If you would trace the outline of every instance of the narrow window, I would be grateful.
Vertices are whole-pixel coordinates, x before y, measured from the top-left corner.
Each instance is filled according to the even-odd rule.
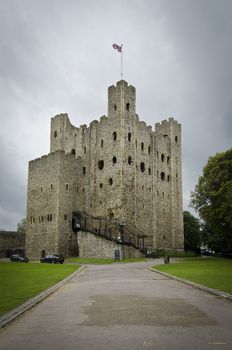
[[[132,161],[132,159],[130,155],[128,158],[128,164],[131,165]]]
[[[43,192],[43,187],[40,188],[41,192]]]
[[[144,162],[141,162],[140,164],[140,168],[141,172],[144,172],[145,170],[145,166]]]
[[[86,173],[86,167],[83,167],[83,175],[87,174]]]
[[[108,181],[109,185],[112,185],[113,183],[113,179],[111,177]]]
[[[50,221],[52,221],[52,214],[48,215],[50,216]]]
[[[67,183],[65,186],[66,190],[70,189],[69,188],[69,185]]]
[[[151,168],[149,166],[148,172],[150,176],[151,174]]]
[[[165,179],[165,173],[163,172],[161,172],[161,180],[164,181]]]
[[[86,150],[86,146],[84,146],[84,153],[85,155],[87,148]],[[75,153],[74,152],[74,154],[75,154]]]
[[[157,196],[159,196],[159,191],[157,191]]]
[[[103,186],[102,182],[101,184],[100,182],[99,187],[102,188]]]
[[[167,160],[167,164],[169,164],[170,158],[168,155]]]
[[[164,192],[162,192],[162,197],[164,200]]]
[[[51,183],[50,188],[53,189],[53,184],[52,185]]]
[[[143,152],[144,148],[144,144],[145,143],[141,142],[141,149]]]
[[[105,140],[101,139],[101,147],[103,147],[104,143],[104,141]]]
[[[73,149],[70,151],[72,152],[70,153],[75,155],[76,151],[75,153],[75,149]]]
[[[82,189],[82,193],[84,193],[85,192],[85,188],[83,187]]]
[[[98,162],[98,166],[99,170],[102,170],[104,167],[104,161],[103,160],[99,160]]]
[[[167,176],[167,180],[169,183],[170,179],[170,175]]]
[[[54,135],[52,136],[57,137],[57,131],[54,131]]]
[[[47,221],[51,220],[50,219],[50,216],[48,214],[47,216]]]
[[[67,214],[64,214],[64,220],[67,220]]]
[[[130,108],[130,104],[128,102],[126,105],[126,109],[128,112]]]
[[[116,141],[117,139],[117,133],[115,132],[113,132],[112,136],[113,134],[113,140]]]
[[[114,109],[116,112],[117,108],[117,105],[115,103],[114,105]]]
[[[117,158],[114,156],[112,159],[112,163],[115,164],[117,162]]]
[[[76,192],[80,191],[79,190],[79,187],[76,187]]]
[[[137,149],[137,140],[135,140],[135,143]]]
[[[43,222],[43,216],[41,216],[41,222]]]
[[[151,152],[151,147],[149,145],[148,150],[148,154],[152,153]]]
[[[161,160],[162,162],[166,159],[165,158],[164,154],[161,154]]]
[[[128,140],[130,143],[131,139],[131,133],[129,131],[128,136]]]
[[[175,141],[177,144],[178,140],[178,137],[176,135],[175,137]]]

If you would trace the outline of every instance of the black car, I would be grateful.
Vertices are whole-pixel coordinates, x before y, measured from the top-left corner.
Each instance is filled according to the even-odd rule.
[[[29,259],[25,257],[19,256],[21,255],[13,254],[10,258],[11,262],[27,262],[25,263],[29,262]]]
[[[41,258],[40,261],[42,263],[58,263],[62,264],[64,262],[64,258],[63,256],[53,255],[48,255],[46,256]]]

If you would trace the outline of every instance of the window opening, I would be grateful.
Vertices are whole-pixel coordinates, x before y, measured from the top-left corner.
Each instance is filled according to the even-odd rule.
[[[101,139],[101,147],[103,147],[104,143],[104,141],[105,140]]]
[[[117,158],[114,156],[112,159],[112,163],[115,164],[117,162]]]
[[[85,155],[87,148],[86,150],[86,146],[84,146],[84,153]]]
[[[103,186],[102,182],[101,184],[100,182],[99,187],[102,188]]]
[[[113,140],[116,141],[117,139],[117,133],[115,132],[113,132],[112,136],[113,134]]]
[[[148,154],[152,153],[151,152],[151,147],[149,145],[148,150]]]
[[[127,103],[126,106],[126,110],[129,111],[130,107],[130,103]]]
[[[162,162],[166,159],[165,158],[164,154],[161,154],[161,160]]]
[[[50,188],[53,189],[53,184],[52,185],[51,183]]]
[[[145,166],[144,162],[141,162],[140,164],[140,168],[141,172],[144,172],[145,170]]]
[[[99,170],[102,170],[104,167],[104,161],[103,160],[99,160],[98,162],[98,166]]]
[[[177,144],[178,140],[178,137],[176,135],[175,137],[175,141]]]
[[[131,133],[129,131],[128,136],[128,140],[130,143],[131,139]]]
[[[114,105],[114,109],[116,112],[117,108],[117,105],[115,103]]]
[[[69,188],[69,185],[67,183],[65,186],[66,190],[70,189]]]
[[[113,179],[111,178],[110,177],[108,181],[109,185],[112,185],[113,183]]]
[[[40,188],[41,192],[43,192],[43,187]]]
[[[167,164],[169,164],[170,158],[168,155],[167,160]]]
[[[163,172],[161,172],[161,180],[164,181],[165,179],[165,173]]]
[[[148,172],[150,176],[151,174],[151,168],[149,166]]]
[[[70,151],[72,152],[70,153],[75,155],[76,151],[75,153],[75,149],[73,149]]]
[[[141,142],[141,149],[143,152],[144,148],[144,144],[145,143]]]
[[[64,220],[67,220],[67,214],[64,214]]]
[[[52,221],[52,214],[49,215],[49,220]]]
[[[167,180],[169,183],[170,179],[170,175],[167,176]]]
[[[128,164],[131,165],[132,161],[132,159],[130,155],[128,158]]]
[[[52,136],[57,137],[57,131],[54,131],[54,135]]]
[[[86,167],[83,167],[83,175],[87,174],[86,173]]]

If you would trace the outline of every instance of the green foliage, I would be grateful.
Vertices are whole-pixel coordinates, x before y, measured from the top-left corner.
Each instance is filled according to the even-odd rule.
[[[142,258],[132,258],[124,259],[116,261],[114,260],[116,259],[99,259],[83,258],[73,257],[66,260],[69,262],[77,262],[80,264],[111,264],[116,262],[120,262],[124,263],[129,262],[134,262],[145,261],[145,259],[141,257]]]
[[[191,205],[199,214],[202,219],[207,223],[210,233],[210,247],[216,251],[226,254],[232,254],[232,148],[225,152],[216,154],[215,156],[209,158],[207,165],[203,168],[203,174],[199,179],[194,191],[191,195]]]
[[[200,224],[198,219],[193,216],[190,212],[186,211],[183,212],[184,224],[184,246],[185,250],[199,251],[201,244],[201,239]]]
[[[17,232],[24,233],[25,235],[26,231],[26,218],[23,218],[17,225]]]
[[[155,266],[153,268],[167,273],[208,287],[223,291],[232,294],[232,259],[215,258],[209,257],[211,258],[198,258],[185,260],[174,264],[171,264]]]
[[[10,310],[23,303],[28,299],[57,283],[76,270],[80,267],[79,265],[63,264],[51,264],[29,263],[12,263],[0,262],[0,315]]]

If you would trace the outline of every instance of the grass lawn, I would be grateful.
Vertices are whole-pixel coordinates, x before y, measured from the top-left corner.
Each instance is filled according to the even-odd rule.
[[[210,257],[208,258],[197,258],[181,261],[177,263],[155,266],[153,268],[167,273],[190,281],[212,288],[232,294],[232,259],[227,259]]]
[[[28,299],[48,288],[60,281],[76,270],[81,266],[76,265],[56,264],[23,263],[16,263],[0,262],[0,315],[10,310],[23,303]]]
[[[93,259],[83,258],[73,257],[65,260],[68,262],[77,262],[81,264],[111,264],[116,262],[120,262],[124,263],[129,262],[138,262],[145,261],[144,257],[138,258],[123,259],[119,261],[115,261],[114,259]]]

